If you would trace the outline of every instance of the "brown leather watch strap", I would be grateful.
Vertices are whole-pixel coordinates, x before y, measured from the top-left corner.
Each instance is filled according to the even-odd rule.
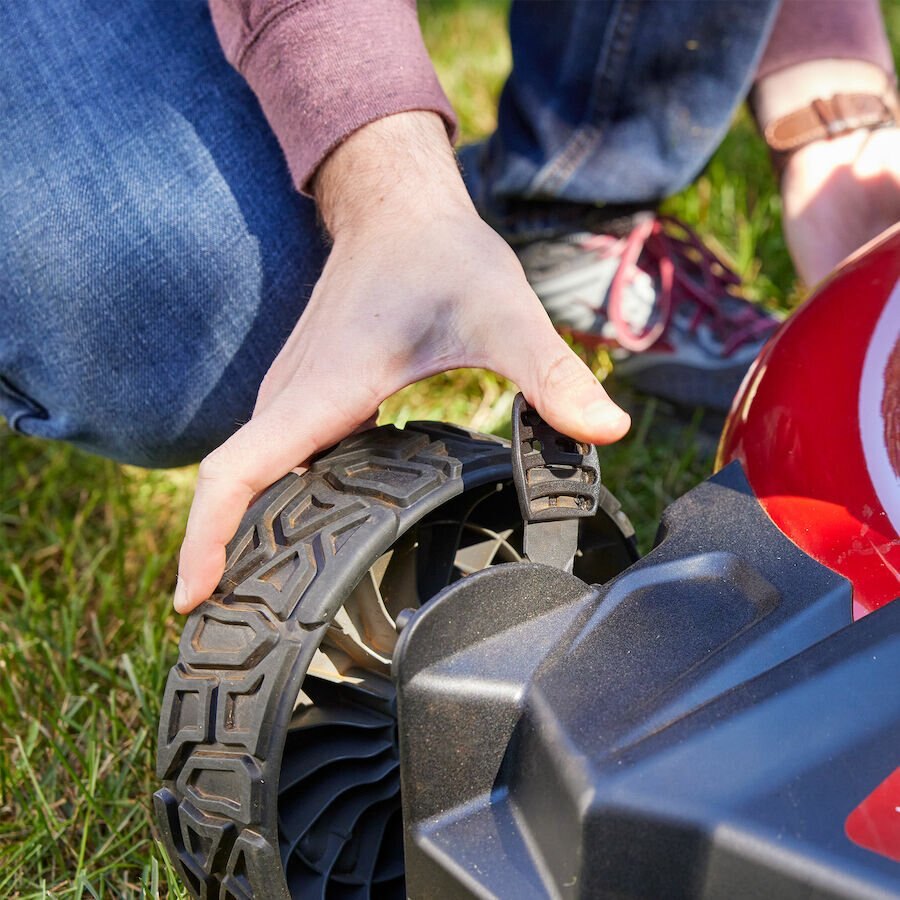
[[[773,161],[777,170],[781,171],[792,152],[816,140],[836,137],[861,128],[872,130],[890,125],[900,125],[900,103],[895,89],[891,89],[881,96],[867,93],[838,94],[826,99],[817,99],[807,106],[773,121],[764,129],[764,137],[772,153]]]

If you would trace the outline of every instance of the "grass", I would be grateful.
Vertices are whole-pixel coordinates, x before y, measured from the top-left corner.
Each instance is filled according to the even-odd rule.
[[[180,623],[169,607],[178,546],[191,496],[193,470],[150,472],[121,467],[65,447],[26,440],[0,429],[0,897],[183,897],[154,838],[147,800],[154,789],[153,764],[158,705],[167,671],[174,659]],[[797,300],[792,269],[780,237],[778,200],[763,148],[749,121],[742,116],[698,182],[666,205],[688,220],[737,267],[756,297],[788,310]],[[662,509],[709,472],[712,442],[704,436],[699,420],[678,427],[652,402],[636,407],[635,428],[626,440],[601,452],[605,478],[634,520],[643,546],[648,547]],[[504,23],[505,2],[431,0],[423,5],[423,29],[443,82],[460,115],[464,139],[479,138],[494,126],[495,101],[510,61]],[[441,375],[407,389],[385,404],[383,419],[401,424],[412,418],[439,418],[494,432],[505,429],[514,387],[491,373],[463,371]],[[900,36],[900,7],[886,4],[892,34]],[[600,375],[611,368],[605,355],[584,353]]]
[[[164,858],[153,845],[145,800],[153,789],[152,772],[158,704],[177,639],[178,624],[165,608],[190,486],[189,473],[158,473],[127,470],[67,447],[28,441],[3,431],[0,439],[0,711],[0,897],[164,896],[168,875]]]

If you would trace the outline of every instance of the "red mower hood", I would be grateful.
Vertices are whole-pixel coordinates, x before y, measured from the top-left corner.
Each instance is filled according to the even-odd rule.
[[[854,618],[858,618],[900,596],[900,309],[900,223],[838,268],[765,346],[738,393],[721,439],[716,468],[736,459],[742,462],[749,480],[769,516],[788,537],[817,560],[850,579],[854,589]]]

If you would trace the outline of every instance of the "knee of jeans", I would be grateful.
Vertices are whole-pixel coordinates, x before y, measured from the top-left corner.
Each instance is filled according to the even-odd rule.
[[[325,257],[312,203],[266,183],[258,198],[232,190],[212,167],[198,190],[195,175],[173,179],[164,192],[147,192],[160,202],[149,203],[140,191],[122,191],[112,205],[71,191],[68,209],[57,215],[32,198],[0,226],[0,370],[14,390],[0,391],[0,412],[17,430],[40,437],[65,440],[96,453],[141,466],[175,466],[198,460],[228,437],[251,413],[260,381],[301,314]]]
[[[240,421],[249,417],[249,408],[238,414],[227,405],[225,409],[216,409],[217,403],[200,412],[186,424],[177,424],[165,416],[138,406],[133,417],[125,417],[124,421],[108,421],[102,433],[96,433],[89,442],[75,441],[85,449],[115,459],[121,462],[147,468],[171,468],[197,463],[226,440],[239,427]]]
[[[44,403],[35,399],[5,376],[0,375],[0,414],[14,431],[31,437],[68,442],[88,452],[128,464],[149,468],[170,468],[197,462],[222,443],[248,418],[252,409],[253,385],[234,383],[226,390],[213,389],[198,401],[196,390],[176,391],[165,402],[158,390],[150,397],[134,393],[128,402],[111,405],[103,392],[93,395],[82,386],[65,397],[41,395]]]
[[[259,383],[290,327],[287,321],[280,330],[264,312],[258,315],[259,287],[248,285],[244,296],[230,297],[208,284],[196,293],[182,288],[174,289],[151,310],[144,302],[129,305],[129,298],[121,298],[123,313],[114,315],[70,295],[71,307],[85,307],[67,328],[43,327],[46,318],[34,315],[26,345],[29,351],[4,367],[0,345],[0,412],[13,429],[27,435],[70,442],[86,450],[130,464],[153,467],[179,466],[197,461],[227,438],[251,413]],[[218,309],[212,302],[218,293]]]
[[[10,291],[0,302],[11,331],[0,339],[0,412],[15,430],[37,437],[67,441],[94,453],[139,466],[172,467],[197,461],[228,437],[251,413],[259,383],[302,309],[280,285],[269,284],[253,240],[237,240],[199,253],[193,244],[203,232],[187,218],[182,229],[169,237],[181,248],[140,253],[140,233],[120,238],[112,267],[97,264],[90,279],[79,278],[71,260],[57,259],[52,277],[35,273],[26,291]]]
[[[38,437],[65,440],[94,453],[139,466],[167,467],[196,462],[221,443],[250,416],[260,381],[301,314],[318,263],[315,248],[305,254],[301,237],[284,239],[278,260],[266,259],[258,238],[225,216],[193,215],[186,209],[176,228],[167,227],[164,234],[134,228],[99,237],[93,258],[73,260],[68,250],[53,255],[43,242],[46,264],[0,292],[0,310],[10,329],[0,340],[0,412],[15,430]],[[7,283],[0,273],[0,290]]]

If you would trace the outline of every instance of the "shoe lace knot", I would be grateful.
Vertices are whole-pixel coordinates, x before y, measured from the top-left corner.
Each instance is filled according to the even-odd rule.
[[[755,342],[772,333],[780,324],[763,310],[739,295],[736,290],[741,284],[740,277],[710,249],[689,226],[672,216],[647,213],[637,217],[634,226],[627,235],[614,240],[602,234],[588,240],[587,246],[604,256],[617,256],[620,262],[609,288],[607,314],[615,329],[616,341],[626,350],[637,353],[652,347],[666,335],[676,314],[690,332],[696,332],[702,323],[708,326],[720,345],[722,357],[728,357],[747,342]],[[653,313],[642,330],[635,330],[623,312],[623,300],[627,286],[642,270],[658,282]]]

